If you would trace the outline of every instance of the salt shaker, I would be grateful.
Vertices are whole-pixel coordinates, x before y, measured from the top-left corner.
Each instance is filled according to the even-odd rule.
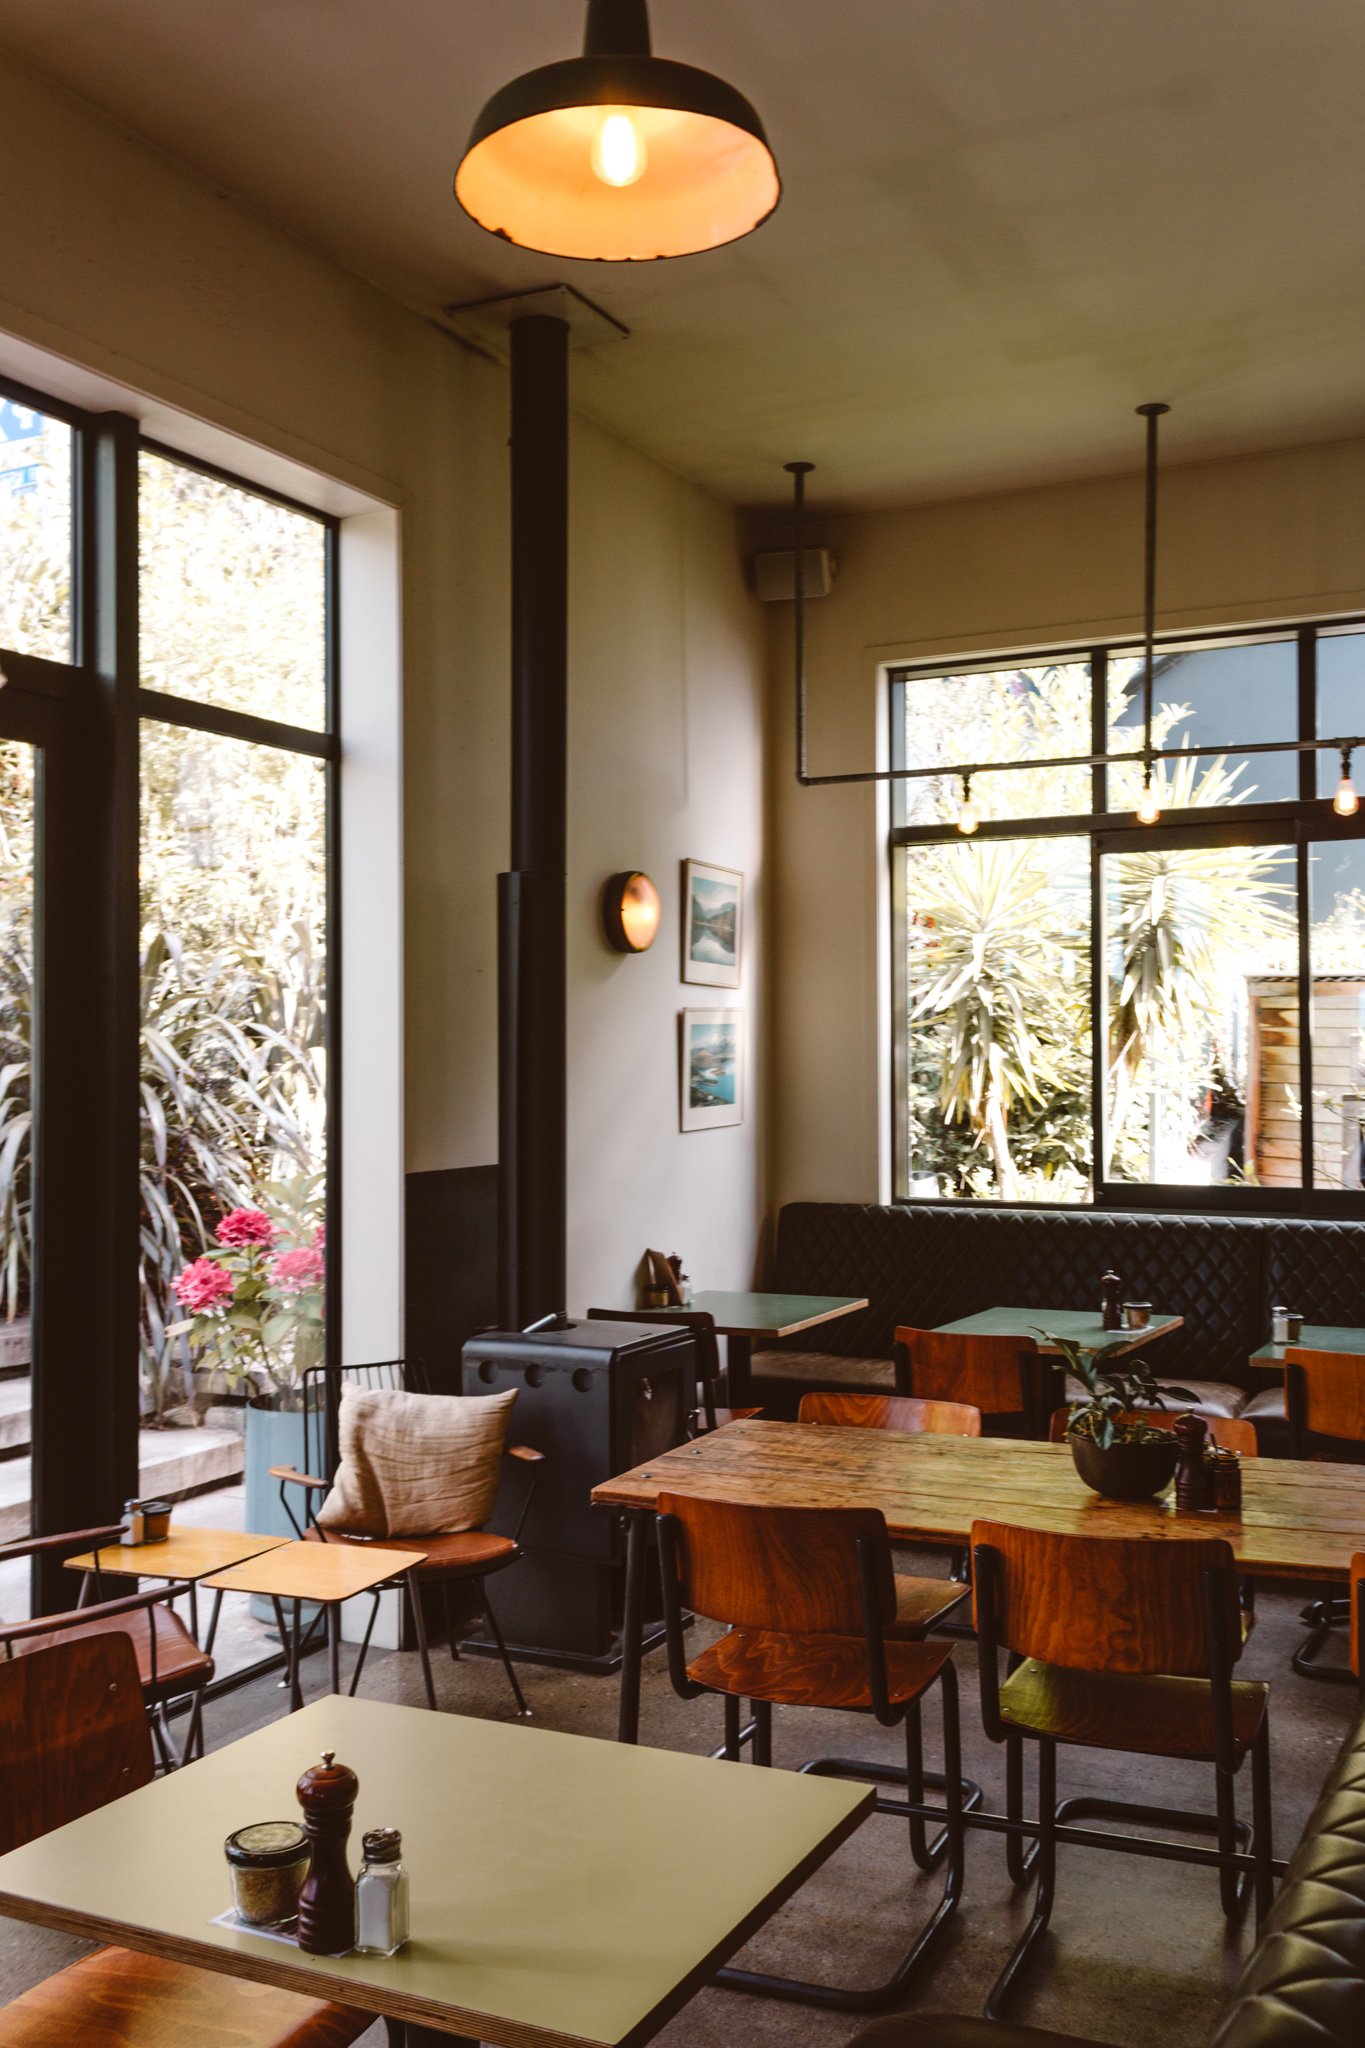
[[[1196,1414],[1184,1413],[1174,1423],[1173,1432],[1180,1447],[1180,1455],[1175,1477],[1175,1507],[1178,1514],[1204,1513],[1212,1504],[1213,1489],[1205,1455],[1207,1428],[1206,1419]]]
[[[355,1890],[347,1860],[346,1846],[359,1787],[355,1772],[335,1763],[334,1752],[324,1752],[321,1764],[303,1772],[296,1789],[311,1850],[310,1867],[298,1899],[297,1936],[299,1948],[310,1954],[343,1955],[354,1949],[356,1938]]]
[[[1122,1328],[1122,1284],[1118,1275],[1111,1270],[1104,1273],[1101,1279],[1101,1308],[1102,1326],[1107,1332]]]
[[[1289,1342],[1289,1313],[1286,1307],[1274,1306],[1271,1311],[1272,1319],[1271,1341],[1275,1344],[1282,1345]]]
[[[395,1828],[383,1828],[367,1831],[363,1837],[364,1863],[356,1885],[357,1948],[363,1953],[391,1956],[407,1942],[409,1935],[409,1888],[407,1872],[403,1864],[401,1833]]]

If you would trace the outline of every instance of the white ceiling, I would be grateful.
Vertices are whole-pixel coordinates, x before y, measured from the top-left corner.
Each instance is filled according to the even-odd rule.
[[[637,446],[738,503],[784,499],[783,461],[800,455],[820,465],[812,490],[826,502],[877,504],[1138,466],[1140,426],[1130,408],[1152,396],[1175,404],[1163,444],[1170,459],[1322,439],[1365,428],[1365,10],[1358,0],[653,0],[655,50],[723,73],[759,106],[785,178],[784,204],[760,232],[726,251],[645,267],[575,264],[532,256],[486,237],[455,208],[450,182],[470,119],[487,95],[516,72],[575,52],[582,34],[580,0],[13,0],[0,0],[0,46],[73,89],[317,246],[409,302],[430,307],[566,278],[630,325],[632,339],[575,357],[575,392],[582,409]]]

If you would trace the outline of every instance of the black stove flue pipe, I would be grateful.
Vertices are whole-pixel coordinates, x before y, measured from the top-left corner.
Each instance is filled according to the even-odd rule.
[[[511,326],[511,517],[512,715],[511,872],[499,877],[499,1306],[502,1328],[517,1329],[564,1309],[566,1293],[566,1000],[565,943],[567,728],[568,470],[568,326],[563,320],[538,314],[518,318]]]

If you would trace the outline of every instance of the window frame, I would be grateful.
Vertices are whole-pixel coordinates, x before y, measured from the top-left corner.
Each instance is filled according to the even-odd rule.
[[[1365,809],[1349,820],[1336,816],[1330,798],[1317,796],[1317,738],[1317,637],[1365,628],[1364,613],[1165,634],[1155,640],[1157,654],[1280,641],[1294,644],[1296,665],[1295,732],[1284,737],[1300,747],[1298,793],[1293,798],[1219,808],[1164,811],[1157,825],[1139,825],[1130,813],[1107,809],[1108,768],[1092,766],[1091,811],[1067,816],[981,820],[976,841],[1072,836],[1089,840],[1091,880],[1090,926],[1092,1197],[1088,1203],[1006,1203],[1000,1197],[912,1196],[909,1192],[906,889],[902,848],[957,840],[952,823],[904,824],[903,783],[893,782],[886,856],[890,864],[891,976],[891,1181],[893,1201],[996,1208],[1022,1206],[1042,1212],[1151,1211],[1365,1217],[1365,1189],[1324,1188],[1315,1184],[1310,880],[1309,857],[1314,841],[1365,839]],[[1298,1188],[1105,1181],[1098,1171],[1103,1158],[1105,989],[1101,865],[1104,854],[1132,850],[1273,842],[1295,850],[1295,906],[1298,923],[1297,992],[1300,1018],[1301,1184]],[[1141,640],[1126,636],[1106,642],[886,665],[889,762],[893,771],[906,769],[904,691],[915,679],[966,676],[989,670],[1089,661],[1091,675],[1091,752],[1103,755],[1108,743],[1107,668],[1113,656],[1141,655]],[[1237,756],[1234,742],[1204,748],[1203,753]]]

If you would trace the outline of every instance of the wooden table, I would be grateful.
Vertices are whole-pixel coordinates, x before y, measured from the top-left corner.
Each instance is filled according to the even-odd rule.
[[[1341,1326],[1319,1326],[1304,1323],[1300,1337],[1293,1346],[1267,1342],[1251,1354],[1250,1363],[1259,1366],[1282,1366],[1288,1349],[1304,1349],[1365,1355],[1365,1330]]]
[[[884,1515],[892,1538],[948,1546],[968,1544],[973,1520],[991,1517],[1031,1527],[1087,1534],[1140,1535],[1154,1542],[1202,1530],[1229,1540],[1243,1574],[1254,1579],[1300,1578],[1345,1583],[1365,1529],[1365,1467],[1264,1459],[1243,1460],[1243,1508],[1240,1517],[1177,1517],[1169,1503],[1124,1504],[1104,1500],[1087,1489],[1076,1474],[1069,1447],[1016,1439],[964,1438],[756,1421],[737,1422],[594,1488],[593,1504],[627,1513],[637,1571],[644,1568],[644,1530],[662,1491],[699,1494],[739,1502],[877,1507]],[[639,1630],[623,1642],[621,1740],[638,1739]],[[633,1660],[634,1692],[625,1683]]]
[[[754,1340],[774,1341],[849,1315],[868,1306],[868,1298],[840,1297],[782,1293],[706,1291],[695,1294],[690,1310],[710,1314],[718,1334],[725,1336],[728,1399],[731,1406],[751,1405],[750,1364]],[[668,1310],[650,1310],[650,1318],[665,1315]]]
[[[228,1590],[270,1597],[286,1655],[293,1712],[302,1708],[301,1669],[301,1607],[305,1601],[326,1609],[332,1692],[339,1691],[339,1607],[346,1599],[401,1579],[424,1559],[424,1552],[384,1549],[380,1545],[290,1541],[205,1578],[203,1584],[220,1595]],[[292,1603],[293,1635],[286,1629],[281,1602],[287,1599]],[[411,1604],[421,1629],[421,1604],[414,1594]],[[367,1627],[362,1656],[370,1641]]]
[[[872,1787],[790,1773],[721,1766],[707,1759],[360,1699],[328,1698],[0,1858],[0,1914],[394,2017],[409,2023],[409,2041],[465,2036],[503,2048],[630,2048],[651,2038],[874,1809]],[[309,1957],[290,1944],[212,1923],[230,1902],[223,1839],[250,1819],[297,1815],[293,1787],[301,1771],[327,1749],[358,1772],[360,1791],[350,1843],[354,1863],[362,1831],[382,1824],[400,1827],[411,1878],[411,1943],[395,1957]]]
[[[91,1580],[97,1588],[102,1573],[160,1580],[184,1580],[190,1587],[192,1632],[198,1640],[197,1584],[210,1575],[290,1543],[290,1538],[197,1527],[174,1521],[164,1542],[133,1546],[116,1543],[66,1559],[65,1568],[86,1573],[88,1582],[81,1588],[80,1605],[85,1603]],[[217,1628],[222,1595],[217,1592],[204,1649],[211,1654]]]

